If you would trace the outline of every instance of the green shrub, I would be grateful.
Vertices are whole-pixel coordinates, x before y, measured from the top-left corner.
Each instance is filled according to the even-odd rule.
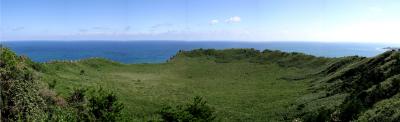
[[[83,121],[106,121],[104,122],[116,121],[118,120],[121,114],[121,112],[123,108],[123,104],[118,101],[117,97],[114,93],[105,91],[101,88],[97,90],[93,90],[89,93],[87,89],[83,89],[82,88],[78,89],[75,89],[73,93],[69,96],[67,100],[69,104],[74,110],[76,114],[77,119]]]
[[[121,112],[124,107],[122,103],[119,102],[117,97],[114,93],[105,91],[104,90],[100,88],[99,90],[96,90],[94,94],[89,99],[88,108],[89,106],[89,111],[94,117],[96,122],[97,121],[102,121],[107,122],[114,121],[118,120],[121,115]]]
[[[89,121],[93,119],[92,115],[88,112],[87,101],[86,95],[87,89],[81,88],[77,89],[74,89],[74,90],[71,94],[67,99],[68,105],[69,107],[73,108],[75,115],[76,119],[83,121]]]
[[[57,84],[57,80],[53,80],[52,82],[48,83],[49,90],[50,89],[54,89]]]
[[[81,89],[75,89],[71,95],[67,98],[68,103],[73,106],[78,105],[84,104],[85,100],[85,96],[87,89],[79,88]]]
[[[357,120],[357,122],[365,122],[367,121],[372,122],[376,122],[380,121],[385,122],[399,122],[400,120],[400,110],[399,112],[400,106],[400,100],[398,96],[390,99],[384,100],[383,100],[374,105],[374,107],[368,110],[361,114]]]
[[[80,75],[84,75],[85,74],[85,70],[80,70]]]
[[[302,117],[305,122],[323,122],[328,121],[332,119],[331,116],[331,115],[333,111],[329,109],[324,108],[320,108],[316,111],[315,111],[308,113]]]
[[[214,109],[208,105],[206,101],[205,101],[200,97],[195,97],[192,103],[187,104],[183,105],[179,105],[174,107],[168,106],[164,107],[159,113],[160,114],[163,121],[168,122],[206,122],[213,121],[216,117],[214,111]]]

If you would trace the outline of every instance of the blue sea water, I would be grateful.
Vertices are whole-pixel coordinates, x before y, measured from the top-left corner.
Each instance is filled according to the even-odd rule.
[[[39,62],[45,62],[57,60],[76,60],[94,57],[100,57],[123,63],[160,63],[164,62],[174,55],[180,50],[190,50],[198,48],[214,48],[218,49],[237,48],[254,48],[260,50],[268,49],[273,50],[279,50],[287,52],[300,52],[313,55],[327,57],[339,57],[356,55],[369,57],[374,56],[383,52],[382,48],[388,46],[383,44],[344,43],[327,43],[305,42],[235,42],[199,41],[195,42],[181,41],[9,41],[1,43],[4,45],[12,49],[20,55],[24,55],[29,57],[33,60]]]

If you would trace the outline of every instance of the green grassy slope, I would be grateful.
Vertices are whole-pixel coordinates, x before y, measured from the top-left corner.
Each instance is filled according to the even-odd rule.
[[[400,121],[399,103],[400,89],[400,52],[396,51],[389,51],[372,58],[361,58],[355,57],[346,59],[346,63],[342,60],[332,65],[321,73],[321,78],[315,81],[313,87],[314,93],[305,96],[301,98],[303,102],[297,106],[300,108],[298,113],[302,113],[302,118],[307,121],[362,121],[385,121],[393,122]]]
[[[45,64],[45,69],[42,73],[42,80],[50,82],[57,81],[56,90],[62,95],[67,96],[74,88],[85,87],[102,87],[114,91],[120,98],[125,105],[124,114],[124,118],[128,120],[144,121],[156,118],[156,113],[164,105],[182,103],[190,99],[194,96],[202,96],[207,100],[209,104],[216,108],[217,116],[217,120],[226,121],[291,121],[297,114],[293,110],[298,103],[298,99],[302,98],[304,94],[309,94],[313,91],[309,89],[315,74],[336,61],[341,59],[334,59],[322,58],[296,53],[285,53],[277,51],[268,51],[261,52],[251,49],[206,50],[201,49],[192,51],[182,51],[166,63],[156,64],[121,64],[101,59],[89,59],[76,62],[54,62]]]

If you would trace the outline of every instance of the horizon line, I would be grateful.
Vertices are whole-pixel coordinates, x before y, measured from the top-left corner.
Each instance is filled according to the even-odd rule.
[[[3,42],[147,42],[145,41],[152,42],[201,42],[235,42],[254,43],[272,43],[270,42],[278,43],[276,42],[285,43],[344,43],[373,44],[400,44],[400,43],[392,42],[368,42],[348,41],[314,41],[286,40],[273,40],[275,41],[267,40],[176,40],[168,39],[164,40],[160,39],[144,39],[140,40],[136,39],[128,40],[115,40],[109,39],[105,40],[95,39],[92,40],[88,39],[69,39],[71,40],[63,39],[46,39],[40,40],[42,39],[22,40],[1,40],[0,38],[0,43]]]

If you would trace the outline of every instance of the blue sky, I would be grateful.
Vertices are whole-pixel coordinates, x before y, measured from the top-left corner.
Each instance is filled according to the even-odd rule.
[[[0,0],[0,39],[5,40],[220,40],[253,41],[304,41],[337,42],[400,42],[400,0],[394,0]]]

